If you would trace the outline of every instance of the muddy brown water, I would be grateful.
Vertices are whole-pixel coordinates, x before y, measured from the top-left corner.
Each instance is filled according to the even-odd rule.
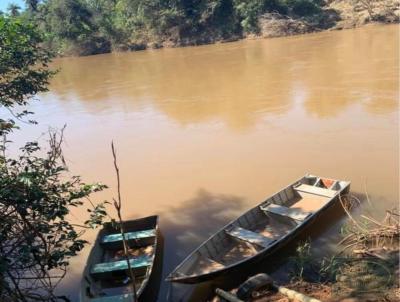
[[[245,41],[196,47],[57,59],[53,66],[61,70],[51,83],[50,91],[31,107],[41,125],[27,128],[15,134],[16,141],[39,137],[49,126],[59,127],[67,123],[65,154],[71,173],[82,175],[87,182],[100,181],[109,185],[110,189],[93,197],[101,200],[115,195],[116,184],[110,147],[111,140],[115,141],[121,173],[124,217],[130,218],[160,213],[161,227],[165,241],[162,274],[163,278],[196,246],[230,220],[307,172],[352,181],[352,192],[363,193],[366,187],[377,213],[396,205],[399,198],[399,29],[396,24],[283,38]],[[182,289],[172,288],[162,281],[159,301],[176,301],[203,301],[211,288],[208,284]],[[72,261],[70,272],[59,290],[69,293],[73,301],[77,301],[80,278],[89,247],[80,256]],[[325,238],[335,239],[335,232],[326,238],[315,226],[309,233],[316,232],[322,248],[330,244]],[[338,220],[329,215],[322,230],[327,230]],[[74,212],[74,219],[83,221],[86,211]],[[92,241],[94,233],[87,233],[87,238]]]

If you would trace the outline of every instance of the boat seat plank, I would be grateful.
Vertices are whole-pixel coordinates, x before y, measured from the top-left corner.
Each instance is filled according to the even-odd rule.
[[[126,232],[125,235],[125,239],[128,240],[135,240],[153,237],[157,236],[156,235],[156,230],[154,229],[150,229],[148,230],[144,230],[132,232]],[[111,234],[103,236],[100,243],[105,244],[113,243],[124,240],[121,233],[114,233],[116,234]]]
[[[118,261],[114,261],[110,262],[100,263],[93,265],[90,271],[90,274],[95,277],[109,273],[120,272],[128,270],[128,264],[126,260],[120,260]],[[141,256],[129,259],[131,269],[135,270],[139,270],[147,267],[151,265],[152,261],[151,257],[145,255]]]
[[[308,216],[312,214],[313,213],[308,212],[304,212],[298,209],[294,208],[290,208],[283,206],[275,204],[270,204],[268,205],[264,205],[260,206],[260,209],[266,212],[269,212],[278,215],[288,217],[297,221],[301,221],[305,220]]]
[[[269,238],[260,234],[240,227],[235,227],[229,230],[226,230],[226,233],[231,236],[240,240],[254,244],[255,244],[262,247],[267,247],[275,240],[271,238]]]
[[[337,191],[329,189],[313,186],[305,184],[302,184],[294,188],[294,190],[302,192],[309,193],[322,196],[331,198],[335,196],[337,193]]]

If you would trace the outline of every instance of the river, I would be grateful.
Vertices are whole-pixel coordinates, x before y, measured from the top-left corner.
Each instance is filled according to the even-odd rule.
[[[378,213],[396,205],[399,200],[399,29],[396,24],[273,39],[250,40],[205,46],[57,59],[52,67],[61,69],[51,83],[50,90],[31,106],[40,124],[16,133],[15,141],[36,138],[50,126],[61,127],[66,124],[65,157],[72,173],[81,175],[86,182],[100,181],[109,185],[110,189],[93,197],[101,200],[115,196],[116,182],[110,146],[112,139],[116,146],[122,181],[123,213],[125,219],[159,213],[164,240],[163,278],[197,245],[231,219],[307,172],[352,181],[352,192],[364,193],[366,189]],[[69,275],[61,285],[61,291],[69,291],[72,299],[77,299],[80,277],[89,247],[72,262]],[[159,301],[166,301],[166,293],[172,289],[163,282]],[[194,294],[191,301],[202,301],[203,296]],[[74,215],[83,219],[84,210]],[[89,241],[94,234],[88,233]]]

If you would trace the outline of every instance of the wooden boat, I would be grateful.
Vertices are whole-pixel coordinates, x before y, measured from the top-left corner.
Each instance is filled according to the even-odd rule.
[[[350,182],[330,179],[310,175],[306,175],[273,195],[228,224],[212,236],[194,251],[167,277],[166,281],[185,283],[195,283],[209,280],[225,273],[238,269],[242,266],[260,260],[278,249],[291,240],[324,211],[338,200],[339,195],[347,193],[350,187]]]
[[[124,302],[133,301],[133,294],[128,265],[123,249],[122,233],[118,229],[110,223],[106,223],[103,228],[98,234],[97,238],[88,258],[83,274],[81,285],[80,302],[109,302],[113,301]],[[135,277],[135,281],[137,297],[140,298],[147,286],[153,270],[153,265],[156,255],[158,247],[158,216],[151,216],[143,218],[124,222],[124,227],[125,237],[129,247],[129,261]]]

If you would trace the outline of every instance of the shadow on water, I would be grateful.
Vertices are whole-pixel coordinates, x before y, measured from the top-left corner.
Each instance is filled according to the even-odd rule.
[[[216,194],[212,194],[204,190],[200,190],[195,197],[183,203],[181,206],[168,209],[165,214],[161,213],[160,223],[160,227],[165,237],[165,243],[164,264],[162,278],[164,280],[171,271],[194,249],[210,236],[232,219],[236,218],[245,209],[245,203],[243,199],[235,196]],[[186,301],[191,294],[194,286],[182,285],[172,285],[163,280],[158,301]]]
[[[61,286],[57,287],[55,294],[61,296],[66,296],[71,302],[79,301],[80,287],[80,281],[82,277],[83,276],[79,273],[74,271],[69,270],[68,269],[67,274],[68,279],[66,280],[62,280],[60,285]]]

